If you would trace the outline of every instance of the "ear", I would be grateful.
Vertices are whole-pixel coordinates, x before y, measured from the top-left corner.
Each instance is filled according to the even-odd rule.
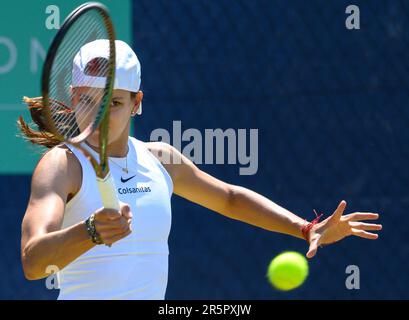
[[[143,97],[143,93],[142,91],[138,91],[136,95],[136,96],[133,108],[131,114],[132,117],[136,115],[141,104]]]

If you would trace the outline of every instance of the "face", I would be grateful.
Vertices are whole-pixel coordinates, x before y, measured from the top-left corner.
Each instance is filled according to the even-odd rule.
[[[131,92],[123,90],[114,90],[113,93],[110,111],[109,132],[109,138],[108,145],[124,136],[128,137],[131,114],[136,112],[136,107],[140,104],[136,102],[140,98],[139,94],[136,98],[131,98]],[[84,130],[95,117],[95,112],[99,109],[93,106],[98,106],[102,97],[102,89],[89,88],[85,87],[73,88],[73,104],[78,107],[75,110],[77,122],[81,130]],[[98,138],[98,130],[87,139],[87,142],[96,147],[99,145]]]

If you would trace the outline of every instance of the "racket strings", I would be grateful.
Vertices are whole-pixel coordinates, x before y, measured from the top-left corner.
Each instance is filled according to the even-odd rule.
[[[74,57],[80,49],[82,45],[93,40],[89,38],[89,33],[84,32],[80,32],[80,30],[83,25],[80,20],[78,23],[72,27],[61,46],[53,64],[52,76],[57,79],[50,81],[50,96],[54,95],[63,99],[61,100],[67,100],[63,104],[68,105],[72,105],[72,93],[70,92],[71,80],[69,80],[69,76],[72,72],[72,65]],[[63,128],[75,125],[75,118],[69,117],[67,120],[64,113],[59,113],[59,108],[51,108],[54,120],[57,125],[57,130],[61,130]],[[97,21],[94,21],[89,27],[91,30],[97,26]],[[68,81],[61,81],[61,79],[68,79]],[[72,111],[75,108],[71,107]]]
[[[51,114],[55,127],[59,134],[66,138],[71,138],[77,136],[88,127],[93,124],[101,111],[101,106],[104,102],[105,92],[105,87],[110,69],[109,58],[103,58],[93,61],[83,74],[78,74],[77,78],[72,71],[74,58],[79,52],[82,46],[97,39],[109,39],[109,33],[105,27],[101,28],[101,24],[105,24],[105,18],[98,13],[94,12],[89,12],[78,19],[66,35],[59,48],[52,67],[50,78],[49,103]],[[81,83],[81,87],[87,87],[80,90],[73,87],[73,83]]]

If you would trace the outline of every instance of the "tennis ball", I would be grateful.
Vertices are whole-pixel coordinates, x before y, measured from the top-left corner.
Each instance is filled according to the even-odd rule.
[[[297,252],[283,252],[274,258],[269,265],[267,275],[269,281],[276,289],[284,291],[288,291],[296,288],[302,285],[308,275],[308,262],[304,256]]]

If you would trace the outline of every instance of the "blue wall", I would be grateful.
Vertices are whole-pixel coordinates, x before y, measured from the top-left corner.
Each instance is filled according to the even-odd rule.
[[[157,128],[171,129],[173,120],[182,120],[182,129],[229,128],[259,128],[259,169],[255,176],[238,175],[239,165],[199,165],[202,169],[221,179],[253,189],[305,218],[313,218],[313,208],[330,215],[342,198],[348,202],[347,212],[362,211],[380,212],[384,228],[378,241],[349,238],[335,245],[323,248],[310,263],[310,275],[304,286],[289,293],[279,293],[271,288],[264,277],[270,258],[285,250],[307,251],[306,244],[300,240],[272,233],[225,218],[178,197],[173,197],[173,224],[170,239],[170,266],[167,299],[315,299],[383,299],[408,298],[409,233],[408,142],[409,127],[408,88],[409,3],[402,1],[355,1],[361,12],[361,30],[345,29],[345,9],[351,1],[235,1],[231,0],[159,1],[138,0],[134,2],[133,17],[134,38],[133,46],[142,63],[144,99],[144,114],[135,120],[135,137],[149,141],[151,131]],[[58,293],[45,289],[43,281],[31,283],[24,280],[19,260],[20,225],[29,193],[30,176],[2,176],[0,186],[3,209],[0,270],[3,275],[0,285],[0,298],[54,298]],[[345,288],[346,267],[352,264],[359,266],[361,273],[361,290],[350,291]]]

